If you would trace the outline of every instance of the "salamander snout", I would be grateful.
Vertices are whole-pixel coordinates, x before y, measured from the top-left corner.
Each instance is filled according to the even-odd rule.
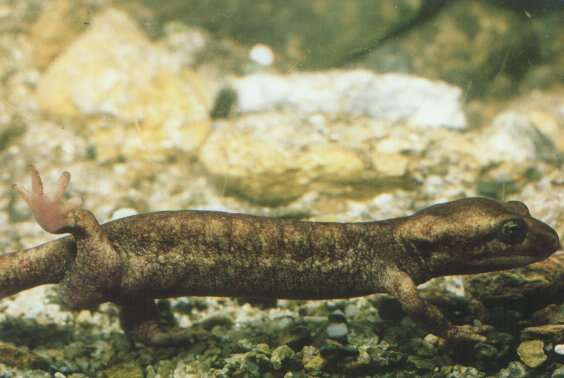
[[[528,226],[524,227],[529,229],[529,232],[532,232],[535,243],[547,256],[561,248],[559,237],[555,230],[546,224],[532,217],[527,207],[524,203],[517,201],[509,201],[504,204],[513,212],[520,215],[525,219],[527,219]]]
[[[550,250],[550,255],[558,250],[561,249],[561,245],[558,234],[557,234],[555,230],[549,227],[548,226],[549,235],[547,235],[547,239],[551,241],[548,242],[553,244],[552,245],[548,250]]]
[[[529,256],[539,259],[543,259],[549,256],[561,248],[559,236],[553,228],[543,222],[533,218],[529,217],[527,221],[529,229],[528,236],[528,242],[523,247]]]

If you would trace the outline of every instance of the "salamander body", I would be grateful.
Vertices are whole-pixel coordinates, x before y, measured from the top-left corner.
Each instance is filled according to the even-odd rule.
[[[243,296],[298,299],[323,299],[361,296],[385,291],[397,298],[410,316],[429,332],[449,339],[484,340],[475,327],[450,325],[437,308],[418,297],[416,285],[438,276],[476,273],[513,268],[544,259],[561,247],[558,236],[552,228],[531,216],[526,206],[518,201],[503,202],[482,198],[469,198],[431,206],[409,216],[374,222],[349,223],[300,221],[212,211],[168,211],[136,215],[100,225],[92,213],[79,207],[76,200],[63,201],[62,196],[71,176],[67,172],[62,175],[54,196],[45,195],[38,172],[32,168],[32,191],[16,187],[27,202],[39,224],[47,231],[58,234],[67,233],[71,235],[29,249],[0,256],[0,298],[40,284],[58,283],[63,301],[72,308],[91,308],[110,300],[120,306],[122,327],[131,338],[150,344],[168,344],[181,342],[191,337],[190,330],[160,327],[154,299],[178,296]]]

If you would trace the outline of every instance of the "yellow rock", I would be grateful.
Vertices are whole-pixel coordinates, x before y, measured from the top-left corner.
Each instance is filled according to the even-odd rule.
[[[295,166],[303,169],[305,174],[313,174],[318,177],[331,182],[348,181],[354,181],[367,168],[356,152],[337,145],[320,144],[311,146],[305,153],[297,157]]]
[[[80,119],[86,125],[96,143],[97,157],[102,160],[124,157],[162,160],[172,151],[179,149],[189,153],[199,146],[207,134],[209,126],[207,114],[210,100],[198,76],[193,72],[182,68],[177,60],[171,54],[150,42],[137,26],[126,14],[114,9],[108,9],[93,19],[91,27],[71,44],[48,68],[39,82],[37,96],[40,108],[51,116]],[[96,119],[104,121],[91,123]]]
[[[517,349],[517,352],[521,360],[528,366],[532,368],[535,368],[539,366],[547,360],[547,357],[544,351],[544,344],[542,340],[528,340],[521,343]]]
[[[200,161],[222,191],[236,194],[259,203],[276,204],[289,202],[306,193],[315,191],[342,195],[347,193],[355,195],[378,190],[383,186],[402,187],[408,182],[410,159],[399,152],[379,152],[374,146],[374,124],[329,122],[316,124],[290,114],[262,113],[216,122],[213,131],[199,152]]]
[[[31,28],[30,33],[31,42],[33,47],[33,60],[36,66],[43,70],[46,67],[81,33],[89,26],[90,19],[95,12],[94,7],[91,2],[67,0],[55,0],[49,2]]]

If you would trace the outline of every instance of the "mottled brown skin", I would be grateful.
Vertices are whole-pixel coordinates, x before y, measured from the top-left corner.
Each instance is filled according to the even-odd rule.
[[[310,222],[206,211],[170,211],[137,215],[99,225],[92,213],[61,200],[69,177],[62,177],[55,198],[44,195],[38,172],[32,169],[32,194],[18,187],[42,227],[54,233],[68,233],[72,235],[26,250],[0,256],[0,298],[40,284],[59,283],[63,301],[72,308],[91,308],[108,301],[120,304],[122,326],[131,338],[147,343],[161,345],[188,341],[193,335],[189,330],[160,328],[154,299],[186,295],[201,296],[242,296],[299,299],[323,299],[361,296],[379,292],[388,292],[398,299],[408,314],[429,332],[451,340],[484,340],[475,327],[450,325],[439,310],[419,297],[415,286],[437,276],[485,272],[516,267],[544,259],[559,248],[558,234],[546,224],[531,217],[525,205],[519,202],[504,203],[482,198],[469,198],[429,207],[411,216],[376,222],[353,223]]]

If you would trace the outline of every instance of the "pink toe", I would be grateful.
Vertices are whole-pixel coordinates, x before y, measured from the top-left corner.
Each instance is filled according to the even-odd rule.
[[[61,175],[57,183],[57,187],[52,197],[54,199],[58,199],[62,197],[70,181],[70,177],[71,177],[69,172],[65,171]]]
[[[31,178],[31,189],[33,193],[39,194],[43,194],[43,186],[41,178],[38,171],[37,170],[32,164],[28,167],[30,168]]]

